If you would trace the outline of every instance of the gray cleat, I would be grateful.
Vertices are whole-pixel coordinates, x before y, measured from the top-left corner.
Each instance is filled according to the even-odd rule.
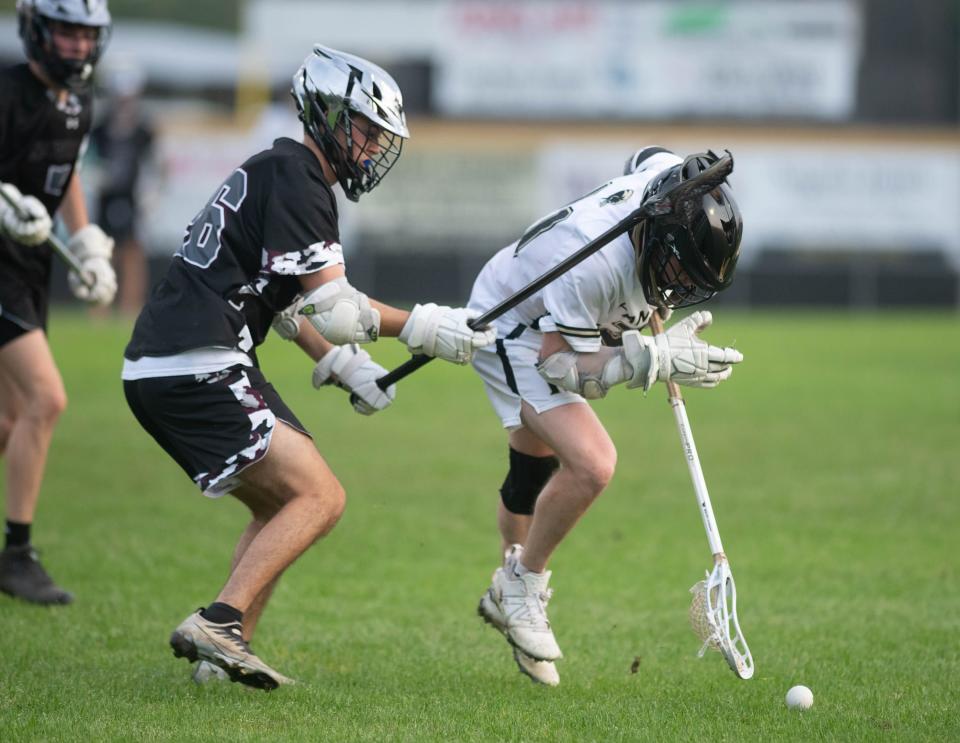
[[[239,622],[217,624],[204,619],[199,610],[185,619],[174,631],[170,638],[170,644],[176,657],[185,657],[190,661],[208,661],[222,669],[232,681],[269,691],[281,685],[295,683],[292,679],[287,678],[264,663],[254,654],[242,636],[242,628]]]

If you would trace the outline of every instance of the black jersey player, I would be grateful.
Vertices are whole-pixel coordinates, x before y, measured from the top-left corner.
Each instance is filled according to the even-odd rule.
[[[30,531],[40,491],[46,457],[54,426],[66,403],[64,387],[46,338],[48,295],[52,256],[48,241],[52,214],[58,213],[72,235],[68,244],[86,276],[69,275],[71,288],[82,299],[103,304],[111,302],[116,286],[110,259],[113,241],[88,220],[82,191],[75,166],[91,124],[89,79],[109,35],[111,18],[105,0],[19,0],[17,7],[20,32],[28,62],[0,71],[0,186],[4,198],[0,200],[0,452],[6,455],[6,544],[0,556],[0,591],[44,605],[70,603],[71,595],[55,585],[40,563],[30,543]]]
[[[397,161],[407,130],[400,91],[387,72],[361,58],[316,45],[294,77],[292,91],[304,125],[303,140],[281,139],[231,172],[187,228],[181,248],[139,316],[125,354],[123,375],[126,398],[139,422],[210,498],[229,493],[247,506],[252,517],[235,550],[231,574],[213,604],[185,618],[169,640],[176,655],[200,661],[194,676],[199,680],[217,666],[236,681],[267,690],[289,681],[255,656],[248,645],[267,600],[283,571],[338,521],[345,504],[345,493],[303,426],[260,372],[255,352],[272,326],[315,359],[313,385],[334,383],[353,393],[357,410],[368,415],[389,405],[395,390],[380,391],[374,381],[386,372],[355,344],[396,335],[412,351],[467,364],[475,349],[494,342],[493,330],[472,331],[467,321],[477,313],[431,304],[416,305],[411,313],[379,303],[353,288],[346,278],[333,185],[338,184],[352,201],[374,188]]]

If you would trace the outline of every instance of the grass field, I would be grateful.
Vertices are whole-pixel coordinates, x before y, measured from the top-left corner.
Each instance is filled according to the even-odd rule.
[[[506,643],[473,613],[499,556],[493,514],[506,462],[505,439],[473,372],[437,362],[403,383],[394,408],[370,419],[355,415],[339,390],[312,391],[308,363],[292,346],[271,340],[260,354],[264,370],[309,428],[348,492],[348,509],[338,528],[288,572],[261,624],[255,645],[263,658],[301,683],[266,695],[232,684],[193,685],[186,662],[174,659],[166,643],[170,631],[188,612],[213,599],[245,517],[238,502],[205,500],[128,414],[118,377],[127,328],[61,313],[52,318],[52,341],[72,402],[56,434],[34,536],[52,573],[79,596],[72,608],[43,610],[0,597],[0,739],[13,740],[611,741],[616,740],[960,740],[960,458],[960,322],[955,314],[884,315],[723,313],[708,337],[741,347],[747,360],[720,390],[688,392],[688,410],[740,596],[740,619],[758,667],[753,681],[738,681],[716,653],[697,659],[698,643],[686,625],[687,591],[711,561],[671,414],[660,388],[647,396],[620,388],[596,406],[618,445],[621,460],[612,486],[555,555],[551,619],[564,652],[559,689],[538,688],[516,672]],[[813,688],[816,705],[804,714],[785,709],[783,695],[796,682]],[[390,367],[404,358],[400,344],[386,340],[376,347],[377,358]]]

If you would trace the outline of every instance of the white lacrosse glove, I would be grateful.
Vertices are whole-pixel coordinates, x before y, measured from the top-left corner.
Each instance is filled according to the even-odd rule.
[[[659,335],[649,338],[640,335],[639,331],[626,331],[623,335],[623,348],[626,359],[633,369],[633,376],[627,383],[628,388],[642,387],[645,392],[657,381],[671,381],[685,386],[712,388],[732,374],[731,365],[743,361],[743,355],[734,348],[711,346],[697,336],[712,323],[712,314],[708,311],[697,311]]]
[[[117,282],[116,275],[110,261],[115,241],[107,235],[96,224],[88,224],[73,234],[68,242],[67,247],[76,257],[80,264],[83,277],[87,279],[90,286],[74,271],[68,272],[68,283],[74,295],[81,300],[105,306],[112,302],[117,290]]]
[[[365,343],[375,341],[379,337],[380,317],[379,311],[371,306],[366,295],[353,288],[345,277],[339,277],[323,284],[305,296],[300,305],[299,314],[305,316],[325,339],[336,346],[351,343]]]
[[[0,226],[9,237],[18,243],[30,247],[42,244],[49,238],[52,226],[52,220],[44,205],[33,195],[24,195],[13,184],[1,183],[0,188],[6,198],[0,197]]]
[[[285,340],[293,340],[299,335],[300,327],[300,316],[297,314],[299,309],[299,301],[296,301],[276,315],[272,323],[272,327],[279,336]]]
[[[372,360],[369,354],[354,344],[341,346],[336,346],[324,355],[315,366],[312,377],[313,386],[317,389],[324,385],[333,384],[350,392],[354,409],[360,414],[370,415],[389,406],[395,397],[396,389],[395,385],[389,386],[385,392],[376,385],[377,379],[387,374],[387,370]]]
[[[496,330],[490,326],[476,331],[468,326],[468,320],[480,316],[478,312],[464,308],[451,308],[430,303],[424,305],[416,304],[397,338],[407,345],[409,351],[414,354],[421,354],[446,360],[458,364],[465,364],[470,361],[475,350],[493,343],[496,338]]]

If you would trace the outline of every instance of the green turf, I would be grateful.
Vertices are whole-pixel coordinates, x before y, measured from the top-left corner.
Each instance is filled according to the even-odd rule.
[[[336,530],[289,571],[265,616],[255,644],[263,658],[301,683],[267,695],[228,683],[197,688],[165,644],[172,626],[216,594],[245,517],[239,503],[206,501],[127,413],[118,376],[127,329],[119,324],[90,325],[80,315],[56,314],[51,338],[72,401],[55,437],[34,535],[53,574],[80,597],[71,608],[46,610],[0,598],[0,740],[476,740],[955,740],[960,738],[960,574],[956,546],[959,534],[960,324],[956,315],[724,314],[709,334],[715,342],[736,341],[748,360],[720,390],[688,392],[688,410],[740,595],[742,624],[757,662],[756,678],[739,682],[715,653],[702,660],[686,623],[687,589],[709,565],[709,554],[670,411],[659,388],[647,397],[619,388],[597,406],[620,449],[619,468],[611,487],[555,555],[551,617],[564,652],[559,689],[537,688],[516,672],[506,643],[473,614],[498,557],[493,515],[505,466],[505,440],[472,371],[437,362],[403,383],[395,407],[371,419],[354,415],[339,390],[312,391],[308,363],[292,346],[271,341],[262,352],[263,369],[310,429],[348,491],[348,511]],[[783,695],[796,682],[812,687],[817,703],[805,714],[785,709]],[[374,349],[388,367],[404,358],[399,344],[385,340]]]

